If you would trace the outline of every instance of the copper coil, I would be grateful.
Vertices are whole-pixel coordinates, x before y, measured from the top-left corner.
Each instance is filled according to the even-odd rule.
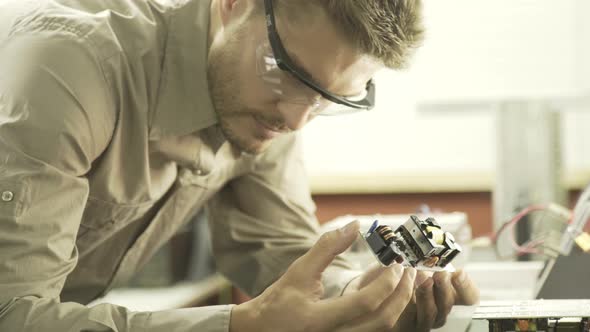
[[[379,234],[380,234],[384,236],[385,236],[385,234],[390,232],[393,233],[393,229],[392,231],[391,227],[387,226],[383,226],[378,229]]]
[[[395,237],[394,233],[393,232],[389,232],[391,233],[388,233],[384,235],[383,236],[384,240],[386,240],[386,241]]]

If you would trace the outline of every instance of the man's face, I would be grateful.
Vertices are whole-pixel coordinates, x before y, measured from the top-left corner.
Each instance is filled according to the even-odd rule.
[[[209,64],[208,73],[213,104],[219,116],[221,128],[228,140],[238,149],[250,153],[260,153],[268,147],[273,138],[285,133],[300,129],[314,117],[310,112],[313,108],[312,104],[294,103],[273,91],[273,87],[264,80],[257,71],[258,55],[268,40],[264,16],[254,14],[238,24],[230,25],[224,29],[222,42],[212,44],[209,54]],[[304,23],[287,23],[277,14],[277,30],[284,45],[291,58],[301,68],[313,76],[314,80],[330,92],[345,96],[354,96],[363,92],[368,82],[380,66],[366,57],[358,54],[336,30],[327,17],[322,14],[317,14],[314,18]],[[321,97],[308,88],[303,86],[305,96]],[[286,80],[299,85],[295,78],[284,72]]]

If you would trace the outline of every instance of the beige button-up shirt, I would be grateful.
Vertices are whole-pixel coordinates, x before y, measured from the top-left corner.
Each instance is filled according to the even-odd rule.
[[[217,118],[209,96],[207,77],[207,43],[210,1],[193,0],[164,4],[149,0],[0,0],[0,331],[227,331],[232,306],[222,306],[154,312],[131,312],[124,308],[105,304],[89,308],[85,304],[125,281],[198,210],[208,208],[217,267],[236,285],[254,295],[276,280],[288,265],[314,243],[318,229],[301,159],[300,142],[295,133],[279,138],[261,155],[236,155],[217,128]],[[352,276],[345,261],[339,258],[327,271],[324,282],[328,295],[337,295]]]

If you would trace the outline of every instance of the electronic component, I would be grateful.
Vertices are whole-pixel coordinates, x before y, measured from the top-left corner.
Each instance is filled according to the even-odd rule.
[[[362,234],[371,250],[383,266],[389,266],[394,262],[419,269],[436,271],[441,270],[452,270],[452,265],[448,265],[461,251],[460,245],[456,243],[451,234],[443,231],[433,218],[428,218],[423,221],[413,214],[408,220],[394,231],[391,227],[384,225],[379,225],[377,219],[366,234]]]
[[[588,318],[530,318],[528,319],[509,319],[493,320],[489,321],[489,331],[492,332],[586,332],[590,331]]]
[[[489,332],[584,332],[590,332],[590,322],[588,317],[590,314],[590,300],[528,300],[526,301],[491,301],[481,303],[473,315],[473,319],[477,321],[482,320],[488,320]]]

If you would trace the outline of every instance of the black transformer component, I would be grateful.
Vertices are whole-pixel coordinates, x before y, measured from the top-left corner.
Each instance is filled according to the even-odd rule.
[[[461,251],[461,247],[455,241],[451,234],[443,231],[436,221],[432,218],[428,218],[423,221],[416,216],[412,215],[408,220],[394,231],[391,227],[384,225],[379,225],[377,220],[368,232],[364,237],[372,251],[383,265],[388,266],[395,262],[408,266],[434,270],[439,269],[444,269]]]

